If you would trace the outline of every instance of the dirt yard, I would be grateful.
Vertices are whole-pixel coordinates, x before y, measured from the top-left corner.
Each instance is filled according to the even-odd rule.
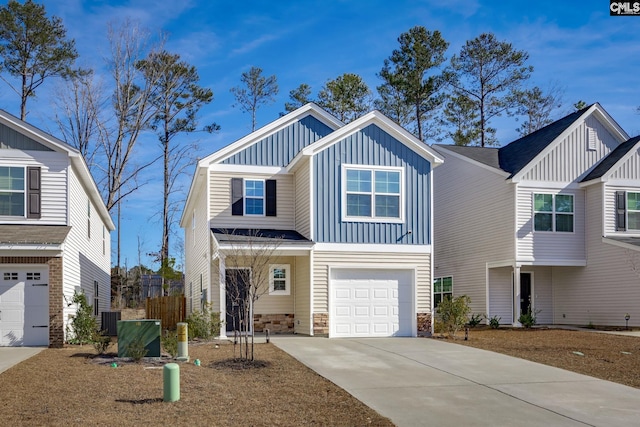
[[[640,337],[633,337],[607,334],[590,331],[576,331],[540,328],[526,329],[481,329],[471,328],[468,341],[463,341],[464,331],[458,333],[456,343],[493,351],[557,367],[634,387],[640,388]]]
[[[222,345],[216,349],[212,343],[189,346],[190,363],[180,364],[181,399],[175,403],[163,402],[163,373],[161,363],[119,363],[118,367],[110,367],[115,358],[96,358],[93,346],[71,347],[45,350],[34,357],[0,374],[0,410],[2,425],[13,426],[49,425],[53,426],[120,425],[257,426],[284,425],[389,426],[393,424],[332,383],[316,374],[271,344],[257,344],[255,355],[263,367],[247,369],[235,369],[235,365],[222,362],[233,357],[232,345]],[[195,366],[194,359],[199,359],[202,366]]]

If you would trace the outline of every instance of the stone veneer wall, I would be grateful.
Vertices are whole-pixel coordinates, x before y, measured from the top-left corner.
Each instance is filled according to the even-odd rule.
[[[49,269],[49,348],[62,348],[64,344],[63,292],[62,286],[63,282],[62,258],[58,257],[0,257],[0,264],[47,264]]]
[[[294,332],[294,314],[254,314],[254,332],[264,332],[265,329],[269,329],[271,334],[292,333]]]
[[[329,332],[329,313],[313,313],[313,330],[314,336],[328,336]]]
[[[431,336],[431,313],[417,313],[417,336]]]

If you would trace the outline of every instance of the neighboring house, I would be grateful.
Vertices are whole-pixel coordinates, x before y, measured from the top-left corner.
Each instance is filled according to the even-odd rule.
[[[469,295],[474,312],[501,317],[501,323],[517,325],[520,314],[532,308],[540,324],[607,325],[625,325],[625,314],[630,314],[630,324],[640,325],[640,137],[630,138],[598,103],[571,114],[531,134],[500,148],[488,148],[438,145],[433,147],[446,159],[435,178],[434,207],[435,231],[434,298],[436,302],[447,295]]]
[[[76,149],[5,112],[0,110],[0,346],[39,346],[62,347],[65,331],[77,307],[69,304],[75,292],[84,291],[99,321],[101,312],[110,308],[110,233],[114,227],[84,160]]]
[[[234,310],[226,292],[225,282],[238,273],[225,267],[229,258],[252,245],[275,248],[274,259],[268,270],[270,289],[258,300],[253,314],[255,331],[267,328],[273,331],[334,337],[379,336],[415,336],[420,331],[429,332],[431,323],[432,191],[432,171],[442,160],[433,150],[376,110],[346,125],[313,104],[307,104],[198,162],[181,220],[185,232],[186,276],[185,283],[188,311],[201,308],[204,303],[210,303],[213,311],[223,313],[228,332],[233,328]]]

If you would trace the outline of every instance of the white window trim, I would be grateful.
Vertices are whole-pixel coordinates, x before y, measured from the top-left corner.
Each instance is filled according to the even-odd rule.
[[[440,295],[440,300],[441,302],[444,298],[443,297],[446,293],[447,295],[451,294],[451,298],[453,298],[453,294],[454,282],[453,277],[452,275],[449,275],[445,276],[437,277],[433,278],[433,306],[434,310],[436,307],[435,303],[436,297],[436,295]],[[442,291],[438,292],[435,291],[435,282],[438,280],[442,281],[441,282],[441,290],[443,286],[443,280],[446,278],[451,278],[451,290],[450,292],[446,292]]]
[[[13,190],[7,190],[9,189],[4,190],[0,189],[0,191],[4,192],[15,193],[23,193],[23,215],[0,215],[0,217],[5,218],[26,218],[27,206],[28,201],[27,200],[27,179],[26,172],[27,168],[23,166],[9,165],[0,165],[0,167],[17,168],[21,168],[23,171],[23,191]]]
[[[274,264],[269,266],[269,295],[290,295],[291,291],[291,271],[290,264]],[[283,269],[285,272],[285,290],[274,290],[274,269]]]
[[[636,213],[640,214],[640,210],[630,209],[629,206],[629,194],[632,193],[637,194],[635,193],[640,194],[640,190],[638,191],[625,191],[625,213],[626,217],[625,219],[626,231],[629,232],[635,232],[640,231],[640,228],[630,228],[629,223],[629,213]]]
[[[341,213],[341,219],[345,222],[364,222],[387,223],[405,223],[405,208],[404,210],[406,188],[404,176],[404,168],[400,167],[363,165],[343,164],[341,172],[341,200],[342,204]],[[372,190],[371,192],[372,202],[371,209],[372,207],[371,217],[347,216],[347,180],[346,175],[348,169],[353,169],[368,170],[372,172]],[[380,217],[375,216],[375,171],[385,171],[400,172],[399,217],[400,218]]]
[[[531,222],[532,232],[537,233],[558,233],[564,235],[570,235],[576,233],[576,208],[575,201],[576,199],[575,194],[563,193],[553,193],[537,191],[532,193],[532,213]],[[552,231],[538,230],[535,229],[535,217],[536,213],[551,214],[552,216]],[[565,231],[556,231],[556,214],[565,215],[571,215],[573,218],[573,231],[569,232]],[[547,212],[545,211],[535,211],[535,195],[552,195],[552,211]],[[556,196],[569,196],[572,198],[573,212],[556,212]]]
[[[266,179],[247,178],[243,178],[243,208],[244,212],[242,213],[246,216],[255,217],[266,217]],[[259,181],[263,183],[262,209],[262,214],[257,214],[247,213],[247,205],[248,207],[247,200],[250,199],[260,199],[257,197],[251,197],[247,196],[246,191],[246,185],[248,181]]]

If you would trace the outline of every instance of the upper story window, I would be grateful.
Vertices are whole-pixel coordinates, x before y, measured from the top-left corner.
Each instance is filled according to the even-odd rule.
[[[244,191],[245,203],[245,215],[264,215],[265,197],[265,180],[253,180],[247,179],[244,181],[245,185]]]
[[[616,229],[619,231],[636,231],[640,230],[640,192],[636,192],[616,191]]]
[[[565,194],[534,194],[534,231],[567,232],[574,232],[574,196]]]
[[[272,295],[290,295],[290,265],[286,264],[280,264],[278,265],[270,265],[270,275],[269,277],[270,281],[269,293]]]
[[[356,166],[345,166],[343,170],[343,219],[353,221],[365,221],[370,220],[396,222],[402,221],[403,214],[402,210],[403,190],[402,168],[375,168]]]
[[[0,215],[9,216],[16,216],[25,217],[25,169],[22,167],[14,167],[0,166]]]
[[[235,216],[277,216],[277,195],[276,188],[277,181],[272,179],[253,179],[231,178],[231,214]]]

